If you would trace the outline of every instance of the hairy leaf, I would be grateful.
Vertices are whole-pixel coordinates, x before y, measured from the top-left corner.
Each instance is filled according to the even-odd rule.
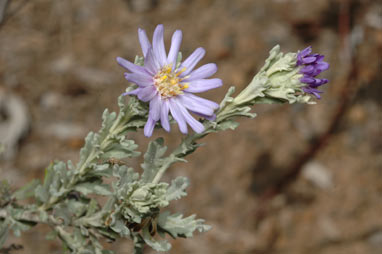
[[[189,180],[185,177],[181,177],[183,176],[179,177],[178,177],[172,181],[170,186],[167,191],[166,197],[168,201],[180,199],[182,197],[186,196],[187,194],[185,191],[185,190],[189,185]]]
[[[13,193],[12,197],[18,200],[20,200],[25,199],[34,195],[34,192],[37,186],[39,185],[40,181],[36,179],[34,179],[29,183],[24,186],[15,192]]]
[[[168,212],[164,212],[159,215],[158,220],[158,226],[175,238],[178,237],[192,237],[195,230],[202,232],[208,231],[211,227],[204,224],[204,219],[195,219],[195,214],[185,218],[184,219],[182,214],[174,214],[172,215]]]
[[[162,251],[160,252],[169,251],[171,248],[171,244],[169,243],[165,240],[155,240],[151,235],[149,231],[149,227],[147,225],[142,231],[142,236],[145,242],[152,248],[157,251]]]
[[[7,224],[6,221],[3,221],[0,225],[0,247],[1,249],[4,244],[9,234],[9,229]]]
[[[100,195],[104,195],[107,196],[112,194],[111,189],[110,191],[110,186],[106,184],[102,184],[94,182],[83,182],[85,183],[81,183],[75,186],[74,190],[78,191],[84,194],[85,195],[91,194],[92,193]]]
[[[161,159],[162,157],[165,153],[168,147],[164,146],[163,147],[164,140],[163,142],[163,138],[159,138],[149,143],[147,151],[144,156],[144,163],[140,165],[143,169],[142,180],[145,182],[151,182],[154,178],[155,177],[157,172],[161,166],[163,162]]]

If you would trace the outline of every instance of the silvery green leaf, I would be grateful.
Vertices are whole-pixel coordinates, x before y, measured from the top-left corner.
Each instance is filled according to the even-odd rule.
[[[54,163],[50,163],[50,164],[45,170],[44,181],[43,185],[47,192],[49,189],[49,187],[52,183],[54,175],[54,169],[53,171]]]
[[[65,202],[68,208],[75,217],[78,217],[84,214],[87,212],[90,205],[89,205],[82,200],[70,199],[69,199]]]
[[[98,133],[99,137],[99,140],[104,140],[109,133],[110,128],[112,127],[117,116],[115,112],[109,113],[108,109],[105,109],[102,116],[103,121],[102,122],[102,126]]]
[[[2,180],[0,183],[0,207],[6,206],[11,200],[11,193],[9,184],[6,180]]]
[[[185,138],[183,138],[182,142],[174,151],[168,158],[170,161],[175,159],[178,161],[188,162],[184,159],[178,158],[180,157],[184,157],[189,154],[195,151],[198,147],[203,146],[203,144],[197,144],[195,140],[199,139],[205,135],[207,134],[205,133],[199,134],[195,133],[187,135]],[[173,154],[177,154],[175,158],[172,158]]]
[[[208,231],[211,227],[204,224],[204,219],[195,219],[195,214],[185,218],[184,219],[182,214],[174,214],[172,215],[168,212],[164,212],[159,215],[158,220],[158,226],[162,229],[170,234],[173,238],[180,237],[192,237],[195,230],[197,230],[200,232],[204,232]]]
[[[51,175],[51,182],[48,188],[49,192],[51,196],[61,196],[63,192],[67,191],[64,187],[68,180],[67,175],[68,172],[66,168],[66,164],[63,162],[59,161],[54,163],[50,173]],[[48,187],[45,184],[44,185],[44,187]]]
[[[122,208],[128,215],[132,217],[136,214],[140,216],[149,214],[161,207],[166,207],[169,203],[166,197],[167,190],[168,188],[168,184],[162,182],[157,184],[153,183],[133,182],[127,187],[129,187],[126,191],[126,198],[120,196],[127,201],[125,202],[129,205]]]
[[[56,205],[54,211],[53,210],[54,217],[59,219],[62,221],[63,225],[69,225],[69,224],[71,221],[73,214],[74,211],[70,210],[67,206],[68,205],[64,204],[60,203],[61,204]]]
[[[7,224],[6,221],[3,221],[0,225],[0,248],[2,248],[2,246],[3,246],[5,242],[8,237],[9,233],[9,229]]]
[[[222,131],[230,129],[232,130],[236,129],[239,125],[239,123],[232,120],[224,120],[224,121],[216,125],[215,129],[218,131]]]
[[[85,217],[87,217],[92,215],[96,213],[98,209],[98,204],[96,200],[93,199],[92,198],[87,206],[87,209]]]
[[[124,220],[118,217],[118,219],[117,217],[110,226],[110,227],[114,232],[118,233],[121,237],[125,237],[130,235],[130,231],[126,224]]]
[[[119,107],[125,111],[128,112],[134,116],[139,116],[143,117],[147,119],[148,110],[148,106],[147,103],[144,103],[135,97],[131,96],[129,97],[127,105],[125,102],[126,98],[125,96],[120,96],[118,102]]]
[[[106,159],[110,158],[121,159],[139,156],[140,152],[135,151],[137,147],[138,147],[133,140],[126,140],[123,135],[119,140],[110,145],[105,149],[104,149],[103,153],[100,158]]]
[[[217,112],[217,116],[216,123],[218,124],[214,130],[223,130],[229,128],[234,128],[238,125],[232,123],[231,118],[241,116],[253,118],[257,115],[253,113],[250,113],[251,109],[249,106],[253,99],[259,96],[263,96],[262,89],[257,89],[254,83],[255,78],[248,87],[246,87],[239,95],[234,98],[233,99],[232,95],[236,89],[234,87],[230,87],[222,102],[221,102],[219,111]],[[231,121],[227,124],[231,126],[223,125],[225,120],[226,121],[229,120]],[[223,127],[217,127],[220,123]]]
[[[34,194],[37,200],[43,203],[47,202],[49,198],[49,194],[47,190],[41,185],[38,185],[35,190]]]
[[[104,163],[106,164],[94,164],[91,171],[88,174],[88,175],[94,177],[92,176],[99,177],[111,177],[113,173],[112,174],[113,170],[110,164],[108,163]]]
[[[81,166],[85,164],[85,163],[93,152],[93,147],[94,149],[99,146],[99,144],[98,135],[97,135],[93,132],[89,132],[85,139],[85,145],[81,148],[80,153],[80,160],[77,165],[77,168],[81,168]]]
[[[33,196],[36,188],[40,183],[40,181],[36,179],[34,179],[29,183],[24,186],[15,192],[13,193],[12,197],[18,200],[26,199],[27,198]]]
[[[169,251],[171,248],[171,244],[169,243],[165,240],[158,240],[158,241],[152,237],[149,231],[149,227],[147,226],[142,229],[142,236],[145,242],[152,248],[157,251],[162,251],[160,252]]]
[[[105,228],[101,228],[101,227],[97,229],[98,233],[99,233],[104,237],[109,240],[113,241],[117,239],[119,236],[120,235],[111,230]]]
[[[34,225],[28,222],[23,222],[17,221],[12,219],[12,221],[10,225],[11,230],[12,230],[14,235],[18,237],[20,237],[22,231],[26,231],[30,229],[30,228]]]
[[[113,176],[119,178],[119,181],[115,184],[113,185],[118,186],[116,185],[117,183],[119,187],[120,186],[124,185],[124,184],[136,181],[139,179],[139,174],[135,172],[133,168],[130,168],[124,165],[114,165],[113,168]],[[117,189],[117,187],[114,188]]]
[[[185,191],[185,190],[189,185],[189,180],[185,177],[180,176],[173,180],[172,181],[170,186],[167,190],[166,197],[168,201],[180,199],[182,197],[186,196],[187,194]]]
[[[108,199],[102,208],[101,212],[104,213],[110,212],[109,211],[113,208],[116,201],[114,197],[112,196],[108,198]]]
[[[183,53],[179,52],[177,57],[175,69],[176,67],[176,69],[179,68],[182,60],[182,54]]]
[[[89,230],[83,226],[81,224],[80,228],[81,234],[84,236],[89,237]]]
[[[270,63],[265,69],[268,76],[278,72],[288,72],[292,71],[295,67],[296,63],[296,53],[288,53],[284,55],[283,53],[280,53],[280,49],[279,45],[277,45],[270,51],[270,55],[269,60],[270,58]]]
[[[258,73],[252,80],[247,87],[240,92],[238,96],[236,96],[232,102],[233,104],[237,106],[241,105],[244,106],[253,105],[256,98],[260,97],[260,98],[265,96],[264,92],[268,87],[269,86],[268,81],[268,77],[263,73]]]
[[[149,143],[147,151],[144,156],[144,163],[140,165],[143,169],[142,180],[145,182],[150,182],[153,180],[162,164],[162,159],[161,161],[162,156],[166,153],[167,147],[162,145],[164,142],[163,138],[159,138]]]
[[[260,98],[256,98],[256,103],[259,104],[281,104],[285,103],[285,101],[277,98],[269,97],[262,97]]]
[[[75,170],[75,166],[74,166],[72,161],[70,160],[68,160],[67,163],[67,167],[69,171],[74,171]]]
[[[138,224],[142,222],[142,215],[139,210],[138,212],[137,210],[132,208],[126,207],[123,211],[122,213],[123,217],[127,220]]]
[[[136,65],[143,66],[144,64],[144,57],[142,56],[136,55],[134,62]]]
[[[110,191],[110,186],[106,184],[102,184],[95,182],[86,182],[78,184],[74,188],[74,190],[78,191],[84,194],[85,195],[91,194],[92,193],[100,195],[104,195],[107,196],[112,194],[111,189]]]
[[[220,109],[225,108],[226,105],[232,103],[233,99],[232,95],[235,91],[235,87],[233,86],[231,86],[228,90],[224,98],[220,104]]]

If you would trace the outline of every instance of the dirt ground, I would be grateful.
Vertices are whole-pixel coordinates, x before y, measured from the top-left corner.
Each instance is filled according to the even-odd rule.
[[[182,51],[185,56],[201,45],[208,52],[201,63],[216,62],[219,69],[215,76],[223,79],[224,87],[203,94],[208,98],[220,102],[230,85],[235,85],[239,89],[244,87],[262,65],[272,47],[279,43],[283,51],[296,51],[312,45],[315,52],[324,53],[332,68],[322,75],[331,80],[325,87],[323,97],[316,105],[257,105],[254,110],[259,116],[252,120],[242,119],[238,130],[210,135],[203,141],[207,144],[188,158],[188,163],[175,164],[166,175],[167,180],[177,175],[185,175],[191,179],[188,196],[176,202],[171,209],[188,214],[195,213],[214,228],[209,232],[195,235],[192,239],[172,241],[173,247],[171,253],[234,254],[382,254],[382,112],[381,108],[382,82],[381,71],[382,31],[381,4],[371,0],[239,0],[102,0],[11,0],[8,4],[0,26],[0,98],[14,98],[21,105],[20,134],[13,151],[7,151],[0,161],[1,179],[7,179],[16,189],[34,178],[42,178],[46,166],[54,159],[77,161],[79,150],[88,131],[99,129],[104,108],[117,109],[116,100],[126,87],[122,68],[117,65],[115,57],[120,56],[132,60],[140,51],[137,35],[138,27],[145,28],[150,35],[157,24],[164,23],[167,48],[175,28],[183,31]],[[23,249],[11,252],[17,254],[61,254],[61,243],[45,240],[48,227],[38,226],[20,238],[12,237],[7,242],[23,245]],[[182,136],[176,131],[169,134],[158,130],[153,137],[164,136],[172,148]],[[129,240],[107,245],[119,254],[130,253]],[[149,140],[140,132],[130,134],[144,151]],[[138,169],[142,157],[130,162]],[[10,118],[2,113],[0,117],[0,125]],[[146,253],[155,253],[148,248]]]

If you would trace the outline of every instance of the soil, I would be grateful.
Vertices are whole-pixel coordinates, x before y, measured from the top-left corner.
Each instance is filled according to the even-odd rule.
[[[103,109],[117,110],[117,97],[125,90],[127,83],[123,76],[124,70],[116,64],[115,57],[120,56],[132,60],[140,51],[137,35],[138,26],[151,34],[157,24],[164,23],[167,48],[175,28],[183,31],[182,53],[186,57],[196,48],[202,46],[208,51],[201,64],[216,62],[219,69],[216,75],[224,81],[224,87],[202,94],[207,98],[220,102],[230,85],[235,85],[238,91],[246,86],[261,67],[271,48],[278,43],[284,52],[301,50],[312,44],[314,52],[321,52],[332,67],[322,75],[331,80],[323,89],[322,99],[315,105],[257,105],[253,110],[259,115],[254,119],[241,119],[237,130],[209,135],[202,141],[207,144],[188,157],[188,163],[174,164],[164,179],[168,181],[178,175],[188,176],[192,182],[187,197],[175,202],[171,209],[188,214],[196,214],[214,228],[203,234],[198,233],[191,239],[170,240],[173,246],[171,253],[246,254],[300,254],[374,254],[382,253],[382,152],[381,67],[382,35],[381,4],[371,0],[242,0],[238,1],[220,0],[71,0],[61,1],[39,0],[10,0],[0,27],[0,93],[19,98],[26,106],[29,122],[28,130],[19,140],[14,154],[0,160],[1,179],[7,179],[15,189],[35,178],[42,178],[46,166],[53,160],[76,160],[86,132],[99,130]],[[11,253],[55,254],[63,252],[60,242],[44,240],[49,227],[38,226],[19,237],[10,237],[7,244],[21,244],[24,248]],[[152,139],[163,135],[170,149],[178,143],[181,135],[174,127],[170,134],[157,130]],[[121,240],[107,246],[119,253],[131,253],[129,240]],[[144,151],[149,140],[139,132],[130,134]],[[138,169],[142,158],[129,162]],[[155,253],[148,248],[145,252]]]

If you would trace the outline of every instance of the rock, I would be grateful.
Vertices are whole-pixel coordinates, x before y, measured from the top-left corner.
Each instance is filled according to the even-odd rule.
[[[332,182],[332,175],[330,171],[325,167],[321,164],[316,162],[310,162],[304,166],[302,174],[304,178],[310,181],[311,182],[315,185],[323,189],[327,189],[331,187],[332,187],[333,183]]]
[[[338,229],[334,222],[331,218],[324,216],[325,217],[321,217],[318,222],[319,229],[320,229],[323,235],[323,240],[326,241],[335,241],[339,239],[340,239],[341,233]]]
[[[381,3],[376,3],[375,1],[375,3],[371,5],[368,12],[367,13],[365,18],[367,25],[376,29],[382,29],[381,14],[381,10],[382,6]]]
[[[378,231],[374,233],[368,238],[368,242],[372,245],[376,247],[382,248],[382,230],[381,230],[379,231]]]
[[[64,122],[61,122],[57,123],[53,123],[47,126],[43,131],[46,135],[55,137],[59,139],[64,140],[79,138],[83,138],[86,134],[86,130],[80,125],[74,124],[75,123]]]
[[[53,92],[49,91],[51,92],[44,93],[41,98],[40,103],[41,106],[46,110],[52,109],[56,109],[59,105],[63,103],[63,99],[61,95],[59,93]]]
[[[12,159],[16,155],[19,141],[29,128],[30,124],[29,115],[25,104],[22,99],[15,95],[4,91],[0,89],[0,142],[2,143],[4,151],[0,156],[6,159]]]

